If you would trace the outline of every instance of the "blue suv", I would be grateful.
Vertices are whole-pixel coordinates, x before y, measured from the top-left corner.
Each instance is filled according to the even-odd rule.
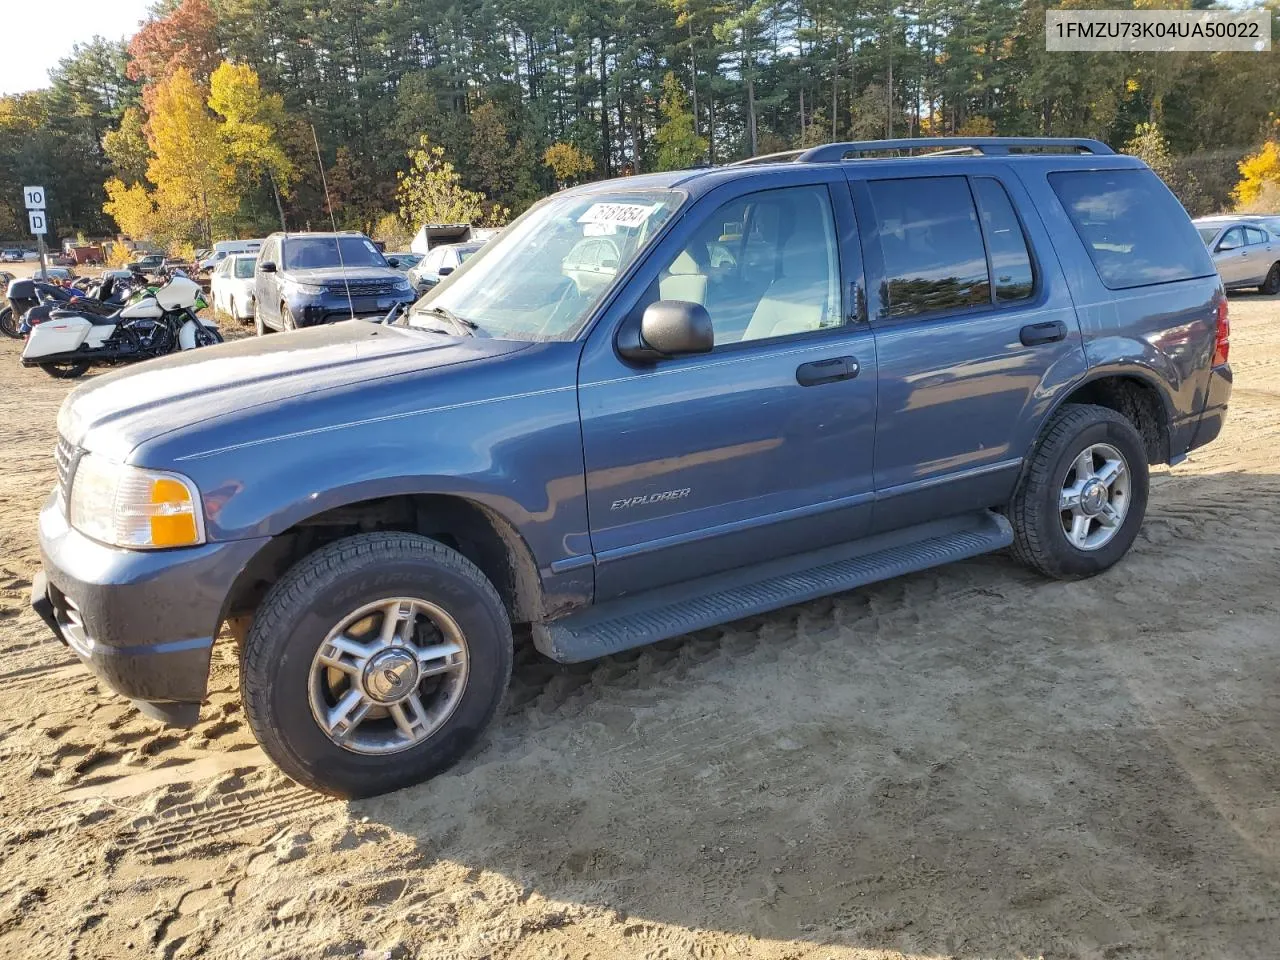
[[[204,698],[212,647],[225,624],[238,646],[245,713],[264,750],[297,782],[341,796],[373,795],[433,776],[458,759],[492,717],[507,687],[517,641],[560,663],[581,661],[1004,547],[1045,576],[1069,580],[1101,574],[1127,553],[1146,515],[1149,464],[1176,464],[1220,433],[1232,387],[1226,298],[1213,265],[1185,211],[1150,168],[1095,141],[981,138],[833,144],[720,168],[629,177],[559,192],[536,205],[392,323],[350,322],[166,357],[79,386],[59,412],[58,483],[39,516],[43,565],[32,603],[57,636],[113,688],[168,723],[193,724]],[[298,278],[287,237],[275,237],[260,259]]]
[[[360,233],[275,233],[264,242],[259,253],[254,276],[254,318],[257,335],[318,325],[344,319],[386,316],[394,307],[411,302],[417,297],[409,281],[383,255],[369,238]]]

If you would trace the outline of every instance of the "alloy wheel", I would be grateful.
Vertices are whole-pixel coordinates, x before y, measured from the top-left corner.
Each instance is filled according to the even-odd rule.
[[[1118,449],[1108,443],[1097,443],[1087,447],[1077,456],[1065,478],[1059,499],[1059,508],[1063,531],[1069,542],[1079,550],[1090,551],[1100,549],[1115,536],[1127,515],[1131,499],[1131,484],[1127,462]]]
[[[349,751],[364,754],[388,754],[404,751],[430,738],[451,716],[466,687],[469,665],[467,645],[458,623],[440,606],[419,598],[395,597],[362,606],[342,619],[324,639],[313,659],[309,679],[309,696],[312,716],[331,741]]]

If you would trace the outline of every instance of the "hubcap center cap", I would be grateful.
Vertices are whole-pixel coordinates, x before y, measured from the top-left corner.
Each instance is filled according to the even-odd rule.
[[[1108,493],[1106,485],[1100,480],[1095,478],[1087,482],[1081,492],[1080,503],[1082,512],[1089,516],[1096,516],[1101,513],[1108,501]]]
[[[370,698],[382,704],[391,704],[402,700],[418,686],[419,672],[416,660],[407,650],[391,649],[379,653],[372,657],[365,668],[362,679],[364,688]]]

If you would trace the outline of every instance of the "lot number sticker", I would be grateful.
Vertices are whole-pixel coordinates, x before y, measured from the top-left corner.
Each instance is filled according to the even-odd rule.
[[[597,202],[590,207],[578,219],[579,224],[618,224],[628,228],[637,227],[644,223],[656,208],[652,205],[621,203],[609,203]]]

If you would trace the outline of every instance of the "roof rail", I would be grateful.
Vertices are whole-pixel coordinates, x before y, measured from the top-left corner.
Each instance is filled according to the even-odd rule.
[[[1098,140],[1082,138],[994,137],[925,137],[870,141],[859,141],[828,144],[807,149],[794,156],[795,162],[834,162],[856,158],[861,154],[906,150],[927,150],[932,152],[923,155],[956,155],[960,154],[1001,155],[1042,152],[1067,152],[1109,155],[1115,153],[1110,147]],[[770,158],[758,157],[755,161],[764,161]],[[779,159],[784,155],[773,155]]]
[[[797,161],[806,152],[805,148],[800,148],[763,155],[754,156],[726,164],[730,167],[792,161]]]

